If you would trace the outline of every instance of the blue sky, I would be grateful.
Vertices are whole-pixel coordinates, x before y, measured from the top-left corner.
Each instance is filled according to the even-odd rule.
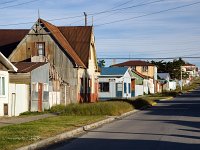
[[[56,25],[84,25],[84,19],[83,12],[90,14],[96,13],[107,10],[118,9],[145,3],[155,2],[150,4],[125,9],[97,15],[93,15],[96,42],[97,56],[101,58],[104,57],[124,57],[128,58],[135,57],[170,57],[193,56],[200,56],[200,46],[199,42],[200,38],[200,4],[195,5],[157,14],[130,20],[104,25],[100,25],[102,24],[115,21],[139,16],[164,10],[196,2],[200,2],[200,0],[165,0],[161,1],[151,0],[87,0],[36,0],[27,4],[16,6],[12,6],[31,1],[32,0],[16,0],[12,2],[12,0],[0,0],[0,28],[31,28],[32,24],[22,24],[15,26],[7,25],[9,24],[25,22],[36,22],[39,8],[41,18],[45,19],[68,18],[66,17],[80,16],[75,18],[59,20],[50,22]],[[185,60],[200,66],[200,59],[187,59]],[[92,15],[88,15],[88,24],[92,25]],[[106,60],[106,64],[108,65],[112,64],[113,60]],[[115,60],[116,63],[120,62],[125,60]]]

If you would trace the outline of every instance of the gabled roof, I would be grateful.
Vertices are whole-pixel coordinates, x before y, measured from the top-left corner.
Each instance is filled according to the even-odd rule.
[[[126,72],[128,69],[128,67],[102,67],[101,70],[101,75],[106,76],[110,76],[108,75],[115,76],[123,76]]]
[[[196,66],[193,64],[188,64],[190,63],[186,64],[182,65],[183,66],[187,66],[185,67],[190,66]]]
[[[17,63],[13,63],[18,69],[18,71],[16,72],[21,73],[26,73],[30,72],[35,69],[48,63],[46,62],[15,62]]]
[[[58,27],[55,26],[50,23],[45,21],[46,20],[39,19],[38,21],[42,23],[51,33],[52,35],[62,47],[67,53],[75,62],[78,66],[81,66],[85,68],[86,67],[80,58],[76,53],[67,40],[63,35],[58,28]]]
[[[125,67],[125,66],[129,67],[136,66],[156,66],[153,64],[149,63],[145,61],[137,60],[131,60],[133,61],[128,61],[121,63],[113,65],[111,66],[115,67],[113,66],[121,67]]]
[[[24,37],[28,34],[29,30],[27,29],[0,29],[0,52],[2,52],[4,56],[8,58],[9,56],[12,52],[17,46]]]
[[[74,26],[70,27],[66,26],[60,26],[62,27],[58,27],[58,28],[63,35],[67,40],[75,51],[76,53],[80,58],[86,67],[87,65],[88,67],[88,63],[89,57],[91,40],[92,30],[92,26]]]
[[[135,70],[132,70],[132,72],[133,72],[144,79],[147,79],[151,77],[149,77],[144,75]]]
[[[17,72],[18,69],[3,55],[0,51],[0,63],[1,63],[9,70],[7,71],[12,71]]]

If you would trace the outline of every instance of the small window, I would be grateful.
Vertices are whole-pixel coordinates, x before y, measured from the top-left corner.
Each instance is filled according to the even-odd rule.
[[[131,85],[132,84],[128,83],[128,88],[130,94],[131,92]]]
[[[131,69],[131,70],[136,71],[136,66],[132,66]]]
[[[44,56],[45,54],[44,55],[45,50],[45,46],[44,42],[39,42],[41,43],[37,43],[37,48],[39,57],[40,56]]]
[[[42,84],[44,85],[44,91],[47,91],[45,92],[49,91],[48,86],[48,84],[46,83]]]
[[[99,83],[99,91],[102,92],[109,92],[109,82],[103,82]]]
[[[126,83],[124,83],[124,93],[127,93],[127,90]]]
[[[1,76],[3,77],[0,77],[0,96],[5,96],[5,77]]]
[[[148,66],[143,66],[142,69],[143,72],[148,72]]]

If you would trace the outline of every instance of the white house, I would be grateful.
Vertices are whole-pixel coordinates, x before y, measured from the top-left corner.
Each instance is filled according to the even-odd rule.
[[[131,77],[130,73],[129,72],[129,67],[105,67],[101,68],[101,74],[99,77],[99,98],[101,99],[120,98],[131,98],[131,90],[132,92],[131,86],[132,88],[131,83],[135,83],[134,81],[135,79]]]
[[[8,73],[9,71],[16,72],[17,72],[17,68],[0,52],[0,116],[5,116],[9,115],[9,73]]]
[[[163,90],[170,91],[171,90],[175,90],[176,88],[176,81],[171,80],[170,74],[168,73],[158,73],[158,77],[160,78],[160,83],[161,81]]]

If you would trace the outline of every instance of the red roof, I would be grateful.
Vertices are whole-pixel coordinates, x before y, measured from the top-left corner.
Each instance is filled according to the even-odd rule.
[[[156,66],[153,64],[149,63],[145,61],[137,60],[131,60],[133,61],[128,61],[121,63],[113,65],[111,66],[123,67],[128,66],[126,67],[139,66]]]
[[[45,64],[47,64],[47,62],[15,62],[17,63],[13,63],[16,68],[18,69],[17,73],[26,73],[30,72],[35,69]]]
[[[76,26],[71,27],[63,26],[62,27],[58,27],[61,32],[63,35],[67,40],[75,51],[76,53],[80,58],[86,67],[87,66],[88,66],[89,55],[90,49],[91,38],[92,32],[92,26]]]
[[[185,64],[182,66],[196,66],[193,64],[191,64],[187,63],[189,64]]]
[[[63,35],[58,28],[58,27],[55,26],[51,24],[50,23],[45,21],[41,19],[39,19],[39,22],[43,23],[45,27],[49,30],[57,41],[63,48],[67,53],[75,62],[78,66],[81,66],[85,68],[85,66],[81,59],[80,58],[76,53],[67,40]]]

